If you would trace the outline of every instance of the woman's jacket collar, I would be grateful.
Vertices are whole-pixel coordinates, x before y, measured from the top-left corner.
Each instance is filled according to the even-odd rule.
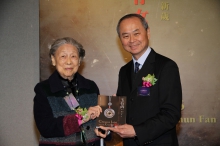
[[[64,90],[64,87],[61,81],[60,76],[57,70],[55,70],[53,74],[49,77],[49,81],[51,92],[54,93],[59,91]],[[84,88],[89,89],[90,87],[88,80],[81,75],[77,72],[76,74],[75,72],[75,75],[77,79],[77,84],[79,85],[77,85],[79,89],[82,88]]]

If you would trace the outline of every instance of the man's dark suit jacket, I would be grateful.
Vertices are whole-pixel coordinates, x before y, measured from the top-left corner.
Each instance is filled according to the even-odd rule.
[[[119,76],[117,95],[120,96],[127,96],[127,124],[133,125],[137,136],[134,138],[126,138],[123,140],[125,146],[147,145],[174,146],[178,146],[178,142],[176,132],[176,125],[180,119],[181,113],[182,94],[181,85],[178,67],[176,63],[170,59],[161,55],[157,53],[152,49],[150,53],[141,69],[135,76],[134,69],[133,60],[132,60],[120,69]],[[137,96],[137,87],[142,86],[142,78],[149,74],[154,74],[157,79],[158,79],[155,85],[150,87],[150,96]]]

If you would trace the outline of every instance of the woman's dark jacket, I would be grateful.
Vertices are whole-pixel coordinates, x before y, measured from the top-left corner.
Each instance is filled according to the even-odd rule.
[[[82,145],[82,128],[85,132],[86,142],[90,145],[99,145],[99,138],[95,135],[94,131],[95,125],[95,120],[91,120],[83,125],[79,126],[77,117],[75,115],[75,111],[70,109],[63,98],[67,95],[67,90],[63,83],[63,81],[56,70],[46,81],[41,82],[36,85],[34,90],[36,94],[34,98],[34,116],[37,127],[40,133],[40,143],[39,141],[40,146],[47,145],[45,146],[52,145],[60,145],[64,146],[77,145]],[[75,96],[79,103],[82,108],[86,107],[87,109],[91,106],[97,106],[97,95],[99,95],[99,90],[95,82],[87,79],[82,76],[78,73],[76,73],[74,79],[77,79],[72,90],[78,90],[78,94]]]

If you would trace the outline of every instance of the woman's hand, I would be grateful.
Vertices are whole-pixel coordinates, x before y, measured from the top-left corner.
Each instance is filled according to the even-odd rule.
[[[100,117],[99,116],[102,111],[102,109],[98,104],[97,106],[89,107],[89,108],[87,113],[90,118],[91,119],[95,119],[96,117]]]
[[[109,133],[108,127],[99,126],[99,128],[95,128],[95,130],[94,130],[97,136],[102,137],[100,138],[105,138]]]

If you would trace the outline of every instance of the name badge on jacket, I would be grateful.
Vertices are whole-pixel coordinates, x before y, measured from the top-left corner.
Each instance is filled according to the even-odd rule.
[[[73,94],[72,93],[64,97],[64,99],[70,108],[72,110],[76,109],[79,105],[79,104]]]
[[[148,87],[141,87],[143,86],[137,88],[137,95],[140,96],[150,96],[150,88]]]

